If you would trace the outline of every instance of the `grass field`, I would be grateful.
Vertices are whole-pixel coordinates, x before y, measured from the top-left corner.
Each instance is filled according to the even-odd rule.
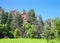
[[[48,42],[46,40],[42,39],[31,39],[22,38],[18,39],[0,39],[0,43],[56,43],[60,43],[60,41],[59,41],[55,39],[56,40],[51,40]]]

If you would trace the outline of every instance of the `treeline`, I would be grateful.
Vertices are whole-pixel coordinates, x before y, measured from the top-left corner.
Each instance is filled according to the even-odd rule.
[[[26,11],[28,22],[25,24],[23,24],[23,19],[22,21],[21,13],[20,12],[15,10],[17,12],[16,15],[10,13],[14,11],[9,12],[5,12],[4,9],[1,13],[0,11],[0,38],[46,38],[47,40],[51,39],[58,38],[60,37],[60,19],[57,17],[52,19],[48,19],[44,22],[42,19],[41,15],[39,15],[39,19],[37,19],[37,17],[35,15],[35,11],[32,9],[30,9],[27,13]]]

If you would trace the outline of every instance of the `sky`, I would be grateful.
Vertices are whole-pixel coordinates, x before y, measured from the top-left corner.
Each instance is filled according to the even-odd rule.
[[[0,6],[6,11],[16,10],[22,12],[23,9],[25,9],[27,13],[30,9],[34,9],[35,11],[36,17],[38,18],[40,14],[42,16],[43,20],[45,20],[49,18],[53,18],[58,17],[60,18],[60,0],[0,0]]]

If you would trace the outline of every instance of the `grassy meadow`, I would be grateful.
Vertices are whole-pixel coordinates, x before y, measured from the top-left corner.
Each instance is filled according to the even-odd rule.
[[[51,40],[47,42],[47,40],[41,39],[29,39],[23,38],[19,38],[17,39],[0,39],[0,43],[60,43],[60,41],[58,39],[52,40]]]

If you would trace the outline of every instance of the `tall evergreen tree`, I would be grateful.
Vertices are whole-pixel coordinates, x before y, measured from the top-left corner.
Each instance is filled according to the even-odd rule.
[[[8,14],[7,23],[6,21],[7,27],[10,31],[11,29],[11,24],[13,16],[10,14]]]
[[[4,10],[0,7],[0,25],[2,23],[2,19],[4,14]]]
[[[20,13],[19,12],[16,16],[17,23],[19,27],[21,27],[23,23],[22,18]]]
[[[40,22],[43,27],[44,25],[44,23],[41,16],[39,14],[39,22]]]
[[[1,23],[4,24],[6,24],[8,16],[8,12],[3,12],[2,17]]]
[[[13,16],[10,14],[8,14],[7,23],[10,27],[12,20]]]
[[[35,16],[35,12],[32,8],[30,11],[29,9],[28,16],[28,22],[32,24],[34,23],[36,17]]]

